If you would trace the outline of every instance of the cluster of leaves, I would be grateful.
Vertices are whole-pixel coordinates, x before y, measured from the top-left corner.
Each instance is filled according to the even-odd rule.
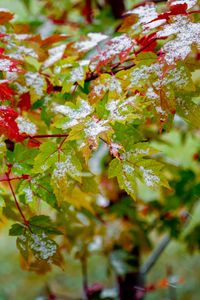
[[[174,117],[180,117],[190,124],[191,128],[198,128],[200,111],[198,103],[199,85],[193,74],[199,69],[200,32],[199,7],[197,1],[170,1],[162,8],[151,3],[143,4],[127,12],[117,32],[112,37],[102,33],[92,32],[78,39],[65,34],[54,34],[45,38],[38,34],[27,33],[27,29],[12,23],[13,15],[10,11],[0,10],[0,23],[1,27],[0,42],[0,160],[1,170],[0,181],[2,185],[1,195],[3,215],[17,222],[10,228],[10,235],[17,236],[17,245],[23,257],[26,268],[40,272],[48,271],[52,263],[63,267],[61,250],[66,249],[73,252],[81,261],[92,251],[98,248],[106,254],[119,246],[129,252],[136,244],[147,249],[151,248],[150,238],[144,233],[156,228],[160,231],[169,229],[174,237],[179,234],[187,201],[180,200],[185,191],[191,196],[194,188],[198,196],[199,190],[196,175],[192,174],[195,182],[180,193],[181,182],[179,168],[166,163],[156,148],[152,146],[152,140],[160,140],[163,133],[170,130],[174,125]],[[148,206],[138,195],[138,187],[143,186],[160,192],[165,201],[153,201]],[[45,203],[52,208],[52,221],[46,214],[47,209]],[[97,173],[94,169],[94,160],[103,164]],[[168,181],[175,177],[176,186],[169,185]],[[190,210],[195,201],[188,201]],[[52,238],[57,235],[55,242]],[[175,208],[175,212],[168,213]]]

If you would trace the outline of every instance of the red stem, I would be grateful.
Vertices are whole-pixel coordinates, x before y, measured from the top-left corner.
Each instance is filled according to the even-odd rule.
[[[30,135],[25,136],[25,139],[30,138],[30,139],[39,138],[44,138],[59,137],[57,138],[62,137],[67,137],[70,135],[68,134],[46,134],[42,135],[38,135],[28,136]]]
[[[61,142],[59,145],[57,149],[58,151],[58,162],[60,162],[60,154],[62,146],[64,143],[67,137],[65,137]]]
[[[17,208],[22,218],[25,225],[29,227],[29,223],[22,211],[18,202],[12,186],[10,180],[9,176],[10,175],[6,174],[8,179],[9,180],[7,180],[12,194]]]
[[[1,179],[0,182],[7,182],[15,180],[26,179],[22,176],[20,176],[18,177],[11,178],[7,179],[9,178],[5,179]]]

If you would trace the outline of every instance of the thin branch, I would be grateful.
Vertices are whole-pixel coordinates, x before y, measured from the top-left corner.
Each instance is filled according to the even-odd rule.
[[[22,218],[25,225],[30,229],[29,222],[26,218],[22,211],[18,202],[14,191],[12,185],[10,181],[9,175],[7,174],[6,174],[8,179],[8,183],[12,194],[17,208]]]
[[[82,279],[83,291],[84,295],[83,293],[83,299],[85,300],[89,300],[88,293],[88,279],[87,266],[87,262],[86,258],[82,258],[81,260],[82,274]]]
[[[31,136],[29,135],[25,136],[25,139],[29,139],[28,138],[32,139],[37,138],[51,138],[55,137],[59,138],[62,137],[67,137],[70,135],[68,134],[45,134],[43,135],[35,135]]]
[[[147,274],[155,264],[160,256],[163,252],[169,243],[170,241],[170,236],[168,235],[166,235],[162,240],[160,243],[154,250],[148,259],[143,265],[140,269],[140,273],[143,275],[147,275]]]

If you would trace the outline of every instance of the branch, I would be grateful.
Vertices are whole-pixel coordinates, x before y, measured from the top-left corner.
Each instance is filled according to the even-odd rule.
[[[145,262],[142,267],[141,265],[140,272],[143,276],[147,274],[155,264],[160,256],[163,252],[169,243],[170,241],[170,236],[166,235],[162,240],[160,243],[154,250],[146,262]]]
[[[25,225],[30,229],[29,222],[26,218],[22,211],[18,202],[15,194],[11,183],[10,180],[8,173],[6,173],[7,177],[8,180],[7,180],[12,194],[17,208],[22,218]]]
[[[161,255],[168,245],[170,243],[171,239],[169,235],[166,235],[161,241],[159,245],[155,248],[150,256],[146,262],[141,266],[140,271],[141,275],[145,276],[151,269],[155,264]],[[189,212],[185,211],[184,214],[185,219],[183,228],[185,228],[188,224],[189,220],[189,216],[190,216]]]
[[[81,261],[82,272],[82,276],[83,292],[84,292],[83,297],[84,300],[89,300],[88,293],[88,281],[87,266],[87,262],[85,258],[82,258]]]
[[[25,139],[31,138],[29,139],[40,138],[47,138],[58,137],[56,138],[63,137],[67,137],[70,135],[68,134],[46,134],[42,135],[35,135],[31,136],[29,135],[25,136]]]

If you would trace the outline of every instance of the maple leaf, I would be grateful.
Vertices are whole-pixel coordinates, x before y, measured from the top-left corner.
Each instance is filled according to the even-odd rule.
[[[29,92],[25,92],[27,93],[23,93],[20,97],[20,100],[17,105],[22,111],[28,111],[31,107],[31,103],[30,99],[31,100],[30,94]]]
[[[0,48],[0,71],[7,72],[22,72],[22,70],[18,68],[18,64],[19,65],[23,63],[15,59],[3,54],[5,50],[4,48]]]
[[[136,41],[132,39],[126,34],[121,35],[113,38],[106,42],[106,44],[103,49],[103,51],[100,50],[98,55],[92,58],[90,67],[92,70],[97,69],[97,71],[103,66],[107,65],[110,62],[117,58],[119,58],[120,62],[123,62],[127,57],[136,44]]]
[[[174,16],[182,14],[185,15],[187,14],[187,4],[185,3],[182,3],[178,4],[171,4],[170,7],[170,11],[159,15],[159,16],[150,22],[150,23],[154,22],[158,20],[169,20],[170,16]]]
[[[93,48],[98,45],[98,43],[108,38],[108,36],[100,33],[88,33],[87,35],[88,39],[86,40],[81,41],[77,42],[73,45],[73,48],[77,49],[79,52],[83,52],[91,50]]]
[[[195,45],[200,50],[200,24],[191,22],[191,20],[186,16],[182,15],[178,15],[171,18],[172,23],[164,25],[164,28],[157,33],[157,38],[161,38],[175,35],[175,38],[168,42],[161,48],[160,53],[164,55],[164,59],[168,65],[174,64],[178,60],[185,60],[192,50],[192,46]]]
[[[23,141],[25,137],[21,134],[20,134],[18,126],[16,120],[18,116],[18,113],[13,109],[7,106],[0,106],[0,134],[1,134],[5,135],[8,139],[18,141],[16,142],[21,142]]]
[[[0,101],[12,100],[11,101],[12,103],[13,99],[13,96],[16,94],[15,91],[13,91],[10,87],[9,89],[8,81],[6,80],[0,80]]]
[[[8,10],[3,8],[0,8],[0,25],[2,25],[9,22],[12,18],[13,19],[14,16],[15,15]]]

